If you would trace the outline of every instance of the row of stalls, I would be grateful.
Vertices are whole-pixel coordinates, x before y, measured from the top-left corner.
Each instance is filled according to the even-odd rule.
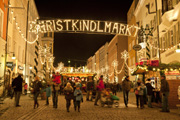
[[[73,73],[67,72],[63,72],[61,73],[62,79],[61,77],[62,83],[66,83],[68,81],[73,81],[71,82],[79,81],[83,83],[85,83],[89,80],[94,80],[94,78],[95,74],[93,73],[81,73],[79,72],[75,73],[77,72]]]
[[[180,63],[166,64],[160,64],[158,60],[148,60],[150,61],[141,62],[136,64],[136,68],[132,74],[137,76],[135,77],[139,79],[145,84],[146,83],[146,79],[149,78],[151,79],[151,83],[154,88],[153,93],[152,99],[153,105],[158,106],[160,107],[162,102],[161,98],[161,94],[160,90],[161,86],[161,82],[160,78],[161,74],[164,74],[166,77],[167,82],[168,80],[170,91],[169,96],[168,101],[169,99],[169,107],[172,108],[176,108],[176,105],[179,104],[180,104],[180,101],[178,97],[178,89],[180,86]]]

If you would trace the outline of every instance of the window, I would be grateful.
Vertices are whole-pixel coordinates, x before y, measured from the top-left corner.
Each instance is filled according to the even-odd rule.
[[[19,45],[18,50],[18,60],[22,62],[21,59],[21,47]]]
[[[11,50],[11,37],[8,35],[7,48],[7,49],[8,54]]]
[[[131,51],[131,42],[129,45],[129,51]]]
[[[173,46],[174,45],[173,34],[173,30],[174,29],[170,30],[170,45]]]
[[[3,24],[4,14],[2,10],[0,8],[0,37],[4,36],[3,35]]]

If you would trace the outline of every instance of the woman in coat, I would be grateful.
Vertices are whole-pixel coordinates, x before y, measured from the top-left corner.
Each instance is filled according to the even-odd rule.
[[[144,86],[139,79],[137,82],[137,87],[135,88],[135,92],[136,98],[137,108],[139,108],[139,100],[140,102],[140,108],[143,109],[144,107],[144,101],[143,97],[144,93]]]
[[[48,84],[46,90],[45,88],[46,92],[46,105],[49,105],[49,98],[51,95],[51,91],[52,93],[50,84]]]
[[[66,102],[67,113],[68,111],[69,113],[69,109],[71,104],[71,99],[75,98],[74,97],[73,92],[73,88],[70,83],[67,83],[66,88],[65,86],[64,91]]]
[[[40,81],[39,82],[39,77],[37,76],[36,75],[35,80],[33,83],[33,87],[34,99],[34,109],[35,109],[37,105],[37,109],[39,106],[38,99],[37,99],[40,93],[40,89],[42,88],[42,85]]]

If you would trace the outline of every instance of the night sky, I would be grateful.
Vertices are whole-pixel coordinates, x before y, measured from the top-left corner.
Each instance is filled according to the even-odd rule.
[[[127,17],[127,13],[133,0],[128,0],[124,1],[118,0],[108,0],[108,2],[104,0],[100,2],[100,0],[35,0],[37,7],[39,13],[40,19],[51,19],[55,18],[64,19],[82,19],[93,20],[112,21],[117,22],[126,23]],[[57,65],[61,60],[67,67],[69,59],[71,62],[71,66],[75,66],[75,64],[78,66],[86,64],[86,60],[91,56],[93,56],[96,51],[103,45],[107,42],[108,42],[115,36],[113,35],[91,34],[69,33],[55,33],[54,40],[54,54],[55,60],[54,65],[57,66]]]

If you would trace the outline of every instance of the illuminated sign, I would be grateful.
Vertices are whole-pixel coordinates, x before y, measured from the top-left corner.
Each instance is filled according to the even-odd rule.
[[[116,22],[103,21],[91,20],[86,20],[62,19],[58,19],[54,20],[40,20],[36,22],[30,22],[30,32],[34,32],[35,33],[40,32],[44,33],[49,32],[61,32],[86,33],[95,33],[112,34],[116,34],[135,37],[136,36],[139,29],[139,27],[134,25],[129,25]]]

